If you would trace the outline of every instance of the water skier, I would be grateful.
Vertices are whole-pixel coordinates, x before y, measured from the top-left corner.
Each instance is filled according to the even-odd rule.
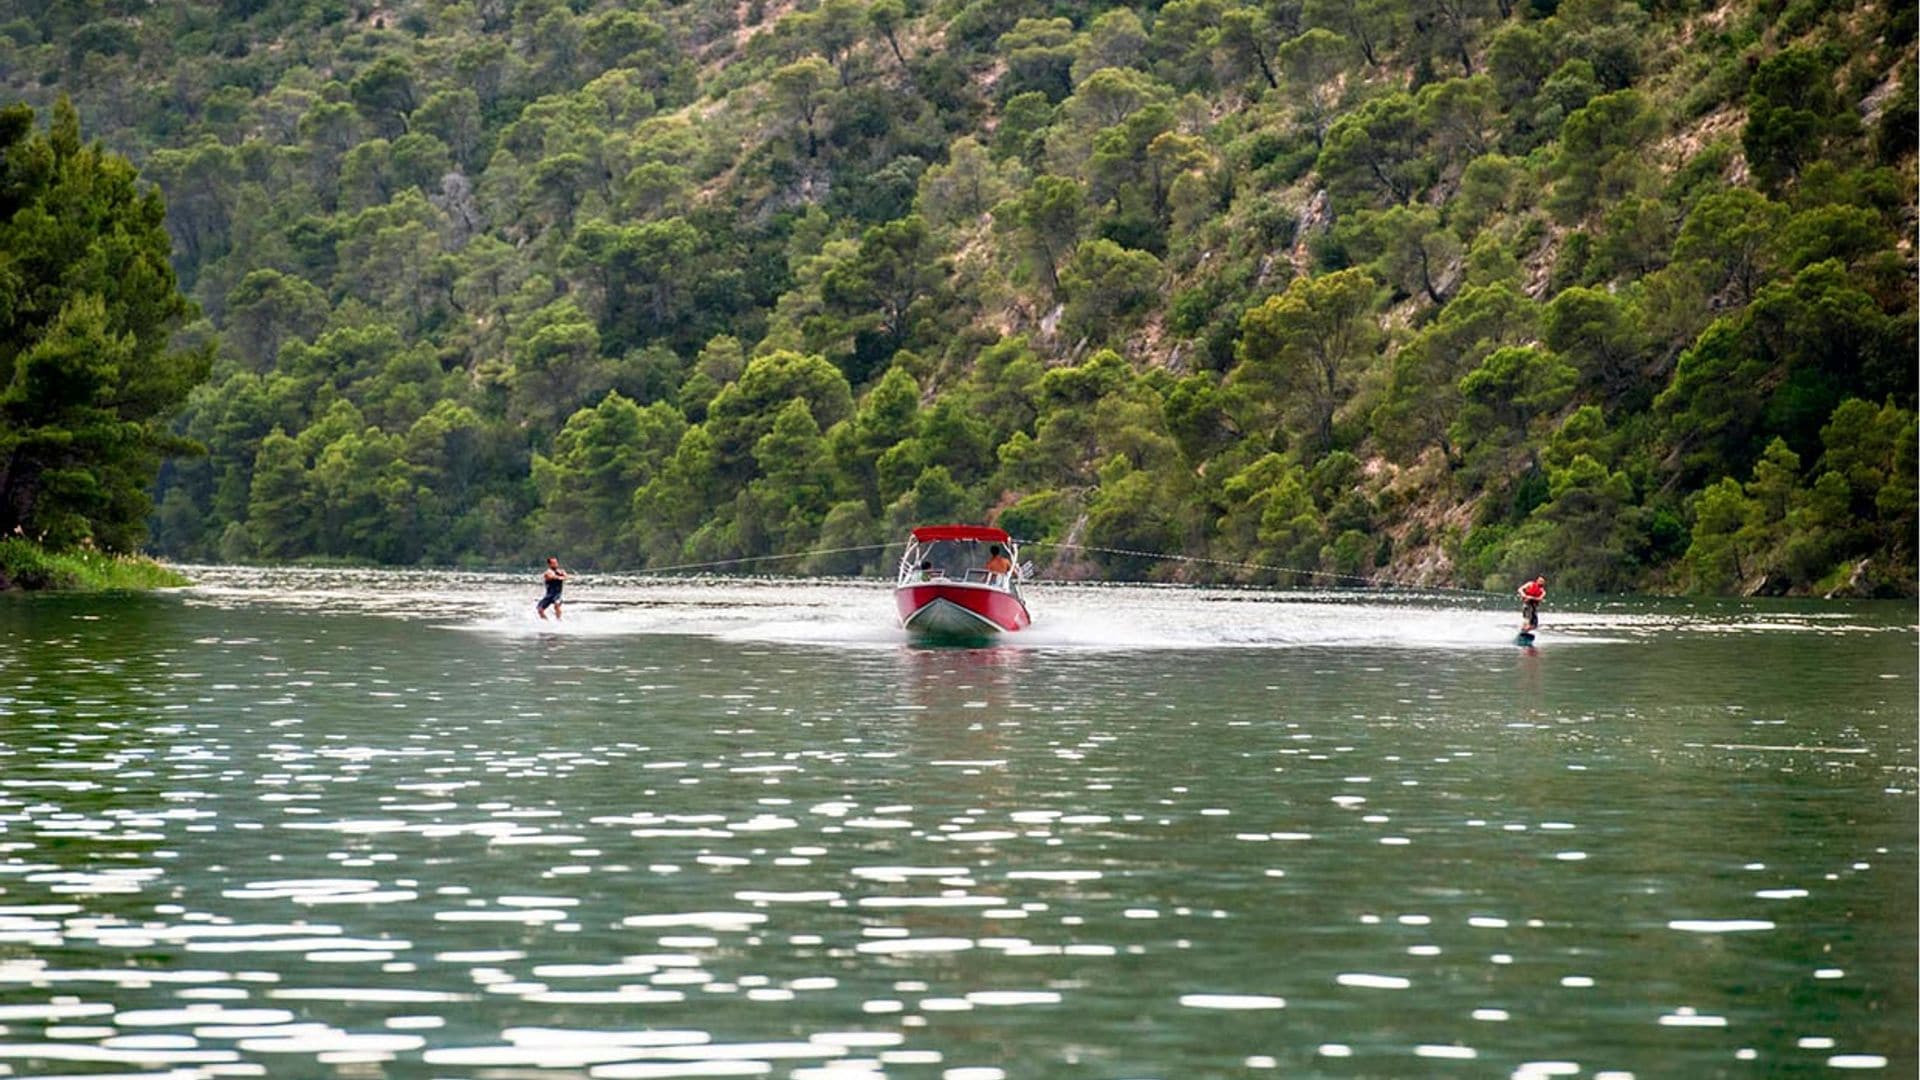
[[[537,605],[536,613],[543,622],[547,618],[546,610],[550,605],[553,609],[555,621],[561,620],[562,616],[561,593],[568,575],[560,566],[556,557],[549,556],[543,577],[546,593]]]
[[[1540,576],[1520,586],[1516,593],[1522,602],[1523,620],[1521,632],[1530,634],[1536,630],[1538,625],[1538,609],[1546,594],[1546,580],[1544,576]]]

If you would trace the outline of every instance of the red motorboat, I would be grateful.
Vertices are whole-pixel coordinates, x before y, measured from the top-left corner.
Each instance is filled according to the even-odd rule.
[[[1032,567],[1019,563],[1017,543],[1002,529],[981,526],[945,525],[915,528],[900,563],[895,596],[902,627],[923,637],[975,639],[1021,630],[1032,621],[1018,588]]]

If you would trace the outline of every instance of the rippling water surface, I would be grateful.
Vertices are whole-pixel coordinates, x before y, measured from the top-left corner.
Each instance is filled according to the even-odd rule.
[[[1915,1075],[1916,649],[1912,605],[1624,604],[1550,609],[1537,651],[1512,646],[1513,613],[1467,601],[1129,588],[1036,589],[1034,632],[997,649],[917,649],[893,631],[886,589],[847,583],[577,581],[563,627],[533,621],[534,585],[487,575],[206,570],[182,593],[118,598],[0,597],[0,1075],[554,1078],[678,1077],[1629,1076]]]

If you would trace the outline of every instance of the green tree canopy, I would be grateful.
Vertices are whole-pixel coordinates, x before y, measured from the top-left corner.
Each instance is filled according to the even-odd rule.
[[[87,540],[110,550],[131,550],[143,540],[151,501],[148,491],[163,454],[189,448],[166,431],[166,422],[209,369],[209,349],[176,349],[171,336],[195,311],[176,286],[160,197],[139,187],[129,162],[81,140],[77,113],[63,100],[44,132],[36,130],[34,111],[17,105],[0,111],[0,205],[10,209],[0,224],[0,367],[7,380],[0,388],[0,535],[19,531],[58,548]]]
[[[0,26],[0,93],[48,111],[60,96],[167,196],[164,220],[134,184],[122,213],[78,139],[7,121],[0,201],[0,436],[12,478],[49,512],[21,528],[109,543],[108,516],[138,522],[145,476],[173,436],[208,447],[159,469],[152,524],[160,550],[188,559],[321,557],[510,564],[558,545],[579,560],[663,565],[888,539],[923,514],[1018,522],[1059,539],[1099,532],[1213,561],[1077,563],[1108,572],[1250,582],[1332,573],[1511,587],[1502,575],[1544,569],[1591,588],[1911,593],[1916,335],[1913,33],[1903,0],[1715,0],[1168,0],[1135,7],[1012,0],[823,0],[746,6],[606,0],[229,0],[220,4],[56,1]],[[115,388],[175,358],[212,369],[175,420]],[[174,307],[124,319],[120,308],[154,285]],[[847,553],[787,564],[841,572],[877,566]]]
[[[1351,269],[1315,278],[1298,278],[1284,291],[1243,316],[1235,380],[1255,383],[1290,396],[1299,402],[1296,435],[1325,448],[1333,443],[1333,415],[1353,391],[1356,371],[1371,353],[1380,331],[1371,314],[1377,285],[1364,271]]]

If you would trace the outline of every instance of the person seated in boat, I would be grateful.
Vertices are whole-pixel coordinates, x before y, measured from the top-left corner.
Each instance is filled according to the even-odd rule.
[[[921,581],[928,581],[944,577],[944,572],[935,568],[930,560],[922,560],[918,566]]]
[[[996,545],[991,548],[989,558],[984,568],[990,576],[1003,576],[1012,572],[1013,564],[1002,547]]]

